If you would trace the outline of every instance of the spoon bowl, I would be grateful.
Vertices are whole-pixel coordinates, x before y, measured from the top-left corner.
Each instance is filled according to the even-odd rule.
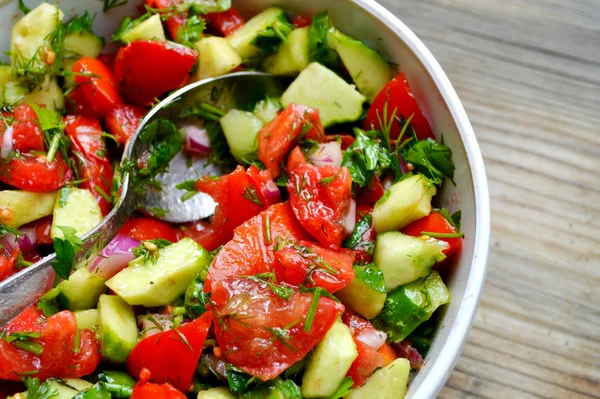
[[[84,243],[80,252],[76,254],[73,268],[77,269],[84,266],[106,246],[117,234],[130,215],[136,210],[140,209],[165,221],[180,223],[202,219],[212,215],[216,205],[209,195],[200,193],[184,202],[181,197],[185,192],[176,188],[178,183],[205,175],[217,176],[228,172],[208,163],[208,157],[187,158],[181,151],[170,162],[165,172],[157,175],[156,179],[160,184],[161,190],[140,186],[138,178],[139,169],[132,168],[123,174],[121,182],[121,192],[117,203],[109,214],[94,228],[82,237]],[[287,79],[257,72],[238,72],[215,78],[198,81],[174,92],[154,107],[142,120],[139,127],[128,143],[123,154],[122,164],[132,160],[142,159],[149,151],[148,143],[140,139],[140,135],[149,124],[159,119],[166,119],[176,124],[182,121],[180,116],[201,103],[210,103],[226,112],[231,109],[251,110],[254,104],[267,96],[280,97],[286,86]],[[51,264],[56,258],[56,254],[50,254],[31,266],[5,280],[0,283],[0,328],[37,301],[54,286],[56,275]],[[201,124],[202,119],[196,121]]]

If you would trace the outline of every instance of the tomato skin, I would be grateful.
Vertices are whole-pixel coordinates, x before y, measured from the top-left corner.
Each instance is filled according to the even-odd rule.
[[[180,29],[186,25],[188,20],[186,12],[182,14],[173,16],[168,19],[165,24],[170,36],[170,37],[175,42],[179,34]]]
[[[12,127],[13,148],[21,153],[27,153],[33,151],[45,151],[44,136],[34,109],[29,104],[24,104],[15,106],[13,114],[14,120]],[[6,129],[2,120],[0,122],[0,136],[4,133]]]
[[[293,19],[292,24],[297,28],[301,28],[306,27],[311,25],[312,19],[312,18],[306,16],[300,15],[298,15]]]
[[[46,325],[46,320],[42,312],[38,309],[36,305],[32,305],[12,320],[1,329],[8,334],[14,332],[43,332]]]
[[[325,137],[323,128],[319,116],[319,110],[296,104],[290,104],[285,110],[280,113],[278,117],[262,128],[258,135],[258,156],[261,161],[272,173],[273,177],[278,177],[281,172],[281,162],[302,137],[300,137],[307,125],[313,126],[306,133],[306,138],[320,142],[324,141]]]
[[[374,176],[370,185],[370,187],[359,187],[357,191],[356,198],[357,206],[364,205],[373,207],[378,200],[385,194],[385,190],[380,180],[377,176]]]
[[[130,218],[123,226],[119,232],[119,234],[123,234],[138,240],[143,241],[158,239],[164,239],[173,242],[178,242],[178,234],[176,229],[169,224],[149,216],[143,216],[145,217]]]
[[[114,73],[118,86],[124,94],[133,104],[143,106],[151,106],[155,99],[170,91],[184,86],[188,79],[189,73],[198,60],[197,52],[187,47],[166,42],[144,41],[134,41],[119,50],[115,63]]]
[[[110,198],[114,173],[112,166],[110,163],[99,162],[93,159],[91,159],[82,161],[82,178],[86,180],[80,184],[81,187],[90,191],[96,200],[104,217],[112,210],[113,203]]]
[[[131,138],[137,129],[142,119],[147,114],[147,109],[145,108],[129,105],[120,105],[110,110],[105,118],[106,127],[109,132],[114,135],[118,142],[124,146],[130,138]]]
[[[100,115],[105,115],[109,110],[117,105],[122,104],[123,102],[117,88],[113,74],[109,68],[98,59],[87,57],[83,57],[73,65],[72,70],[75,74],[75,81],[79,89],[94,111]]]
[[[354,137],[348,134],[338,134],[334,135],[327,135],[326,138],[327,142],[338,141],[340,142],[341,148],[341,149],[345,151],[346,150],[354,143],[355,139]]]
[[[429,232],[449,234],[458,232],[445,218],[440,212],[432,212],[431,214],[411,223],[402,229],[402,233],[417,237],[421,235],[421,232]],[[445,249],[443,252],[447,257],[448,260],[461,253],[463,240],[460,236],[455,238],[436,238],[449,244],[449,248]],[[441,264],[445,264],[445,259]]]
[[[296,166],[306,164],[307,162],[306,158],[304,154],[299,146],[296,146],[291,152],[288,158],[286,165],[286,170],[293,170]]]
[[[169,383],[179,390],[186,391],[190,389],[194,375],[213,316],[208,312],[197,319],[178,328],[179,333],[185,337],[189,346],[185,343],[176,331],[170,330],[155,334],[143,339],[137,344],[129,355],[127,361],[127,368],[131,375],[138,375],[144,367],[151,372],[150,380],[159,383]]]
[[[336,249],[341,247],[344,228],[343,221],[347,214],[352,196],[352,183],[350,173],[346,167],[338,168],[331,166],[318,167],[308,164],[298,166],[289,172],[288,189],[290,196],[290,202],[296,216],[304,228],[316,238],[325,248]]]
[[[376,97],[371,106],[367,114],[364,124],[364,130],[381,130],[381,126],[378,119],[384,119],[384,107],[387,102],[387,115],[389,119],[396,108],[397,110],[396,116],[404,118],[406,120],[414,114],[411,123],[415,130],[418,140],[423,140],[427,138],[436,139],[429,122],[418,105],[405,77],[404,73],[399,73],[393,80],[388,83]],[[400,123],[392,123],[390,134],[390,138],[394,140],[399,137],[402,127]]]
[[[273,205],[263,212],[236,228],[233,239],[227,243],[214,259],[208,271],[208,275],[205,284],[205,292],[210,292],[213,284],[230,277],[243,276],[249,276],[274,270],[274,246],[277,241],[286,239],[292,241],[309,240],[310,236],[297,221],[288,202]],[[270,242],[267,232],[267,224],[269,226]]]
[[[34,223],[33,221],[36,233],[36,243],[44,245],[52,244],[53,240],[51,237],[51,227],[53,218],[52,216],[48,216],[37,220]]]
[[[327,297],[319,298],[318,306],[309,331],[303,331],[314,294],[294,292],[288,300],[276,295],[266,284],[243,278],[231,278],[218,282],[213,292],[211,305],[213,309],[215,337],[227,361],[244,371],[265,381],[275,378],[286,369],[304,357],[323,337],[343,311],[345,306]],[[272,334],[278,330],[286,329],[287,339],[281,340]]]
[[[244,25],[245,22],[243,17],[232,7],[228,10],[223,12],[217,13],[211,13],[206,15],[206,17],[210,22],[211,25],[220,33],[224,36],[228,36]]]
[[[344,249],[332,251],[310,242],[301,241],[294,244],[289,244],[275,252],[275,272],[278,280],[295,286],[304,285],[308,287],[320,286],[332,294],[348,285],[354,277],[353,265],[355,256],[352,250]],[[329,270],[334,269],[336,273]]]
[[[213,217],[213,229],[226,242],[233,237],[233,230],[240,225],[275,203],[280,202],[281,198],[277,187],[273,181],[269,171],[259,171],[256,167],[250,166],[246,172],[242,166],[238,166],[233,172],[219,178],[205,177],[198,180],[196,186],[199,191],[209,194],[218,204]],[[268,196],[269,186],[274,187],[274,196]]]
[[[77,332],[77,325],[74,313],[69,311],[62,311],[48,318],[41,327],[33,326],[27,330],[43,332],[41,338],[32,340],[43,344],[43,351],[41,355],[36,355],[32,353],[18,349],[13,345],[4,340],[0,340],[0,379],[6,379],[16,381],[20,380],[19,374],[36,371],[36,377],[42,380],[53,377],[60,378],[77,378],[92,373],[100,362],[100,356],[94,333],[90,330],[81,330],[79,351],[76,355],[73,351]],[[28,309],[27,320],[21,319],[19,327],[14,326],[9,328],[25,328],[27,322],[35,317],[33,310]]]
[[[150,7],[160,9],[167,8],[180,3],[184,0],[144,0],[145,5],[146,4]]]
[[[81,87],[76,87],[67,95],[67,105],[69,112],[79,115],[83,115],[92,118],[98,119],[103,117],[103,115],[95,110],[94,109],[91,102],[87,100],[87,99]]]
[[[103,63],[105,65],[112,71],[114,70],[114,64],[116,57],[116,52],[113,52],[109,53],[101,54],[97,59]]]
[[[212,251],[224,244],[228,241],[216,232],[214,230],[210,223],[204,221],[188,222],[181,227],[181,231],[178,232],[178,239],[188,237],[192,239],[208,251]]]
[[[163,384],[158,384],[140,381],[134,387],[130,399],[188,399],[185,395],[170,384],[167,383]]]
[[[53,162],[49,164],[46,157],[42,155],[25,154],[21,154],[19,158],[13,158],[7,163],[0,164],[0,181],[23,190],[37,192],[45,192],[54,191],[59,189],[72,179],[72,172],[60,153],[57,153]]]
[[[0,248],[0,282],[11,276],[16,272],[16,264],[18,256],[20,252],[18,248],[9,253],[5,248]]]

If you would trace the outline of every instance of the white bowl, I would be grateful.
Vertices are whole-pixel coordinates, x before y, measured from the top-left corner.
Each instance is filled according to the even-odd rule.
[[[328,10],[336,27],[346,33],[361,39],[380,52],[404,72],[419,103],[432,123],[436,134],[443,134],[444,141],[453,151],[456,168],[455,178],[457,186],[447,182],[438,197],[438,205],[447,207],[451,211],[462,209],[462,227],[465,237],[462,255],[449,282],[449,286],[453,299],[439,319],[439,327],[425,363],[410,385],[407,398],[434,398],[442,388],[459,356],[474,316],[484,282],[490,231],[490,216],[488,188],[483,161],[474,133],[464,109],[455,91],[437,61],[421,41],[397,18],[373,0],[233,0],[235,7],[245,16],[250,16],[271,5],[278,5],[293,13],[311,15],[324,9]],[[107,37],[120,25],[121,17],[125,15],[136,15],[136,6],[142,0],[130,0],[128,5],[113,9],[104,15],[101,0],[59,0],[58,4],[67,17],[86,11],[98,14],[94,24],[94,31]],[[20,17],[16,0],[0,0],[0,26],[4,26],[4,33],[0,39],[0,49],[8,50],[10,37],[8,28]],[[33,7],[43,1],[37,0],[25,0],[28,6]]]

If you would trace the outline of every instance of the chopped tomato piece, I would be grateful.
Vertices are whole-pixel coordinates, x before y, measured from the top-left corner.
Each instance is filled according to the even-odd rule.
[[[174,5],[181,3],[184,0],[144,0],[144,3],[153,8],[160,9],[168,8]]]
[[[26,153],[12,159],[6,163],[0,164],[0,181],[23,190],[38,192],[46,192],[58,190],[71,180],[72,176],[72,172],[60,153],[56,154],[54,160],[49,164],[45,155],[34,155]]]
[[[341,149],[345,151],[346,150],[354,143],[355,139],[354,137],[348,134],[338,134],[334,135],[328,135],[326,136],[327,142],[335,141],[339,141],[341,145]]]
[[[98,119],[103,117],[103,114],[95,110],[93,106],[91,101],[88,101],[83,91],[82,87],[76,86],[67,96],[67,104],[69,112],[79,115],[83,115],[92,118]]]
[[[265,381],[275,378],[292,365],[303,358],[324,336],[344,309],[343,305],[327,297],[319,297],[316,312],[309,316],[314,294],[294,292],[288,299],[280,298],[267,284],[242,278],[231,278],[217,283],[212,296],[211,306],[215,321],[214,328],[219,347],[228,361],[241,370]]]
[[[208,276],[205,282],[205,291],[210,293],[212,284],[230,277],[241,276],[249,276],[274,270],[274,247],[277,242],[308,240],[310,237],[295,218],[289,203],[274,204],[266,210],[235,229],[235,233],[233,239],[227,243],[214,259],[208,272]]]
[[[116,139],[119,143],[124,145],[133,135],[137,129],[142,119],[148,111],[144,108],[130,105],[121,105],[112,109],[108,113],[105,119],[107,130],[114,135]]]
[[[348,285],[354,277],[353,265],[355,256],[351,250],[345,249],[334,251],[326,249],[317,244],[301,241],[296,243],[290,243],[275,252],[275,271],[278,281],[282,281],[295,286],[304,285],[309,287],[320,286],[332,294]]]
[[[134,348],[127,358],[127,368],[131,375],[138,375],[144,367],[151,372],[150,382],[169,383],[179,390],[186,391],[190,389],[194,375],[213,316],[208,312],[197,319],[181,326],[174,330],[170,330],[155,334],[141,340]]]
[[[228,36],[229,35],[244,25],[244,19],[233,7],[228,10],[223,12],[207,14],[206,17],[209,21],[212,26],[220,33],[224,36]]]
[[[318,110],[300,105],[296,104],[291,104],[272,121],[261,130],[258,135],[258,157],[272,173],[274,177],[279,177],[281,170],[281,163],[290,150],[303,138],[314,140],[320,142],[325,139],[323,127],[320,120]]]
[[[10,252],[6,248],[2,247],[0,250],[0,282],[11,276],[16,272],[16,265],[18,256],[21,251],[17,248]]]
[[[33,151],[45,151],[44,136],[34,109],[30,105],[24,104],[15,106],[12,116],[15,119],[11,125],[13,148],[21,153],[27,153]],[[5,125],[3,120],[0,120],[0,136],[7,134]],[[7,113],[6,117],[11,117],[10,113]]]
[[[246,172],[242,166],[238,166],[232,173],[218,178],[210,177],[204,177],[198,180],[196,184],[199,191],[209,194],[218,204],[213,217],[213,230],[227,242],[233,236],[233,230],[240,225],[275,203],[280,202],[281,198],[279,190],[273,181],[269,171],[259,171],[256,167],[250,166]]]
[[[46,325],[46,319],[40,310],[34,305],[32,305],[12,320],[1,329],[7,334],[15,332],[43,332]]]
[[[429,232],[447,234],[452,234],[458,231],[451,225],[441,213],[437,212],[432,212],[431,214],[411,223],[402,230],[402,233],[413,236],[420,236],[422,232]],[[447,256],[448,260],[461,252],[463,239],[460,237],[453,238],[436,238],[449,243],[449,247],[442,252]]]
[[[32,325],[24,331],[22,330],[17,332],[29,332],[34,331],[43,333],[40,338],[29,338],[31,342],[41,344],[43,348],[41,355],[20,349],[5,340],[0,340],[0,379],[19,381],[23,374],[34,372],[36,377],[44,380],[51,377],[58,378],[78,378],[92,373],[100,362],[100,355],[94,333],[90,330],[81,330],[78,344],[75,340],[77,333],[77,323],[74,313],[67,311],[60,312],[48,318],[45,322],[41,316],[30,308],[25,316],[20,316],[7,327],[11,333],[17,328],[26,328],[33,319],[41,320],[40,326]]]
[[[325,247],[333,249],[340,248],[342,243],[342,237],[344,230],[343,221],[347,214],[352,196],[352,183],[350,173],[346,167],[338,168],[331,166],[318,167],[308,164],[303,164],[289,171],[288,190],[292,207],[296,216],[304,228],[310,233]]]
[[[173,41],[177,41],[179,34],[181,28],[186,26],[188,20],[186,12],[181,14],[175,15],[167,19],[165,24],[170,36]]]
[[[311,25],[312,19],[312,18],[306,16],[300,15],[298,15],[293,19],[292,24],[297,28],[301,28],[306,27]]]
[[[222,236],[215,232],[211,224],[204,221],[198,221],[194,222],[190,222],[182,226],[181,227],[181,231],[178,232],[178,238],[188,237],[192,239],[208,251],[212,251],[227,242]]]
[[[116,57],[116,52],[113,52],[109,53],[101,54],[98,58],[98,60],[105,64],[111,71],[114,70],[114,65]]]
[[[188,399],[185,395],[170,384],[169,383],[157,384],[148,382],[151,377],[151,373],[145,368],[139,373],[140,379],[134,387],[130,397],[132,399]]]
[[[186,84],[190,72],[198,60],[198,55],[196,51],[184,46],[168,42],[146,41],[134,41],[119,50],[115,63],[114,74],[119,87],[127,98],[136,105],[145,106],[151,105],[155,99],[170,91],[180,88]]]
[[[158,239],[164,239],[173,242],[178,241],[177,230],[168,223],[159,220],[151,217],[145,216],[146,217],[129,218],[121,229],[119,233],[131,237],[140,241],[144,241]]]
[[[369,187],[359,187],[357,190],[356,199],[357,205],[364,205],[373,207],[378,200],[385,194],[385,190],[381,182],[377,176],[374,176],[371,182]]]
[[[65,131],[71,142],[73,149],[78,152],[86,158],[90,159],[94,159],[102,162],[109,163],[106,152],[106,146],[103,140],[102,135],[103,131],[99,121],[88,117],[76,115],[70,115],[64,118],[65,126]]]
[[[404,73],[400,73],[382,89],[373,102],[367,114],[364,124],[364,129],[369,130],[373,129],[380,130],[382,129],[381,123],[386,124],[390,122],[386,118],[390,119],[396,110],[395,116],[407,120],[412,116],[411,123],[419,140],[423,140],[427,138],[435,139],[435,136],[427,119],[418,105],[405,77]],[[403,125],[399,122],[395,121],[391,123],[390,138],[394,140],[398,138],[401,132]]]
[[[302,150],[299,146],[296,146],[292,151],[289,156],[287,161],[286,168],[289,171],[294,169],[297,165],[306,164],[307,162],[306,158]]]
[[[51,235],[52,216],[48,216],[35,221],[34,223],[36,234],[36,242],[43,245],[52,244],[53,242]]]
[[[77,89],[81,92],[94,111],[100,115],[105,115],[109,110],[123,102],[117,88],[113,74],[109,68],[98,59],[87,57],[83,57],[73,65],[72,70],[75,75],[75,81],[77,85]]]
[[[106,216],[112,209],[112,202],[111,193],[113,182],[113,169],[111,164],[107,162],[101,162],[94,159],[83,159],[81,165],[81,175],[84,180],[80,186],[85,189],[89,190],[97,201],[103,216]]]

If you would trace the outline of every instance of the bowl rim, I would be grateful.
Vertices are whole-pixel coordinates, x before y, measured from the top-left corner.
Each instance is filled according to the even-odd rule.
[[[445,344],[428,373],[428,384],[422,384],[414,394],[413,398],[433,398],[442,390],[461,353],[473,321],[485,280],[490,238],[490,203],[487,179],[483,159],[475,134],[462,103],[441,66],[423,42],[398,18],[374,0],[350,0],[378,19],[402,39],[423,65],[436,85],[457,126],[469,162],[475,199],[475,236],[471,269],[455,322]]]

